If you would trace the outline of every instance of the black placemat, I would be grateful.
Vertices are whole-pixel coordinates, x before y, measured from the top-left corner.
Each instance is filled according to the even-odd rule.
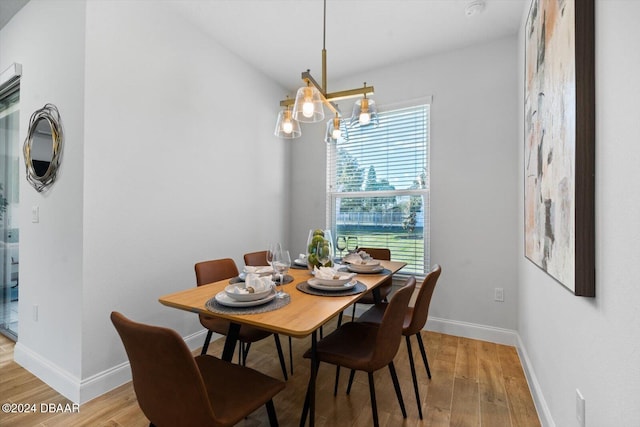
[[[285,298],[275,298],[267,303],[255,306],[245,307],[232,307],[223,305],[217,302],[214,297],[210,299],[205,303],[205,307],[211,312],[225,314],[256,314],[263,313],[279,309],[289,304],[291,300],[288,294]]]
[[[366,291],[367,289],[366,285],[358,281],[353,288],[340,291],[327,291],[311,287],[307,281],[296,284],[296,288],[302,292],[313,295],[322,296],[344,296],[355,295]]]

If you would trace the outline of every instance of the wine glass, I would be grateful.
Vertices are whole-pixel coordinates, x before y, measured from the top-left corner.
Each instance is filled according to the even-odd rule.
[[[345,236],[338,236],[337,238],[336,247],[340,252],[340,258],[342,258],[342,254],[343,252],[347,247],[347,242]]]
[[[283,298],[287,296],[287,294],[281,290],[284,283],[284,275],[289,269],[291,265],[291,260],[290,255],[288,250],[280,250],[274,252],[272,263],[272,266],[275,272],[279,274],[279,280],[276,281],[276,287],[280,286],[280,290],[276,291],[276,298]]]
[[[278,243],[270,243],[268,249],[266,253],[266,260],[269,266],[273,268],[272,264],[274,255],[274,253],[280,250],[280,244]]]
[[[319,262],[321,266],[325,266],[332,258],[331,249],[329,245],[325,242],[321,242],[317,244],[316,253]]]
[[[357,251],[358,245],[358,240],[356,236],[349,236],[347,239],[347,250],[349,253],[353,253]]]

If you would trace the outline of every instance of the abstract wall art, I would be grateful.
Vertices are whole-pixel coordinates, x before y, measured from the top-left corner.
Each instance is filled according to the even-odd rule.
[[[525,117],[524,180],[525,256],[577,296],[595,296],[595,217],[594,194],[595,169],[594,36],[594,0],[532,0],[525,31]]]

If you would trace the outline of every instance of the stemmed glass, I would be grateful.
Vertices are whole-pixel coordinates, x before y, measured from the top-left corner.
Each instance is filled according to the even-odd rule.
[[[347,250],[349,253],[353,253],[357,250],[358,246],[358,240],[356,236],[349,236],[347,239]]]
[[[279,290],[276,293],[276,298],[284,298],[288,295],[281,290],[284,283],[284,274],[287,273],[291,265],[291,260],[290,255],[288,250],[280,250],[274,252],[272,263],[272,266],[275,272],[279,274],[279,281],[276,281],[276,287],[280,286]]]
[[[273,267],[272,263],[273,261],[274,254],[280,250],[280,244],[278,243],[271,243],[268,248],[267,252],[266,253],[266,260],[269,266]]]
[[[347,248],[347,244],[345,236],[338,236],[337,239],[336,243],[336,247],[340,252],[340,258],[342,258],[342,254],[345,249]]]
[[[329,245],[323,242],[317,244],[316,250],[316,254],[318,259],[318,262],[322,265],[320,266],[325,266],[331,259],[332,258],[331,249]]]

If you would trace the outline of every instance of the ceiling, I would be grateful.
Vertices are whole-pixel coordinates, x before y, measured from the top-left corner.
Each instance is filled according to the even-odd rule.
[[[11,19],[29,0],[0,0],[0,29],[4,27]]]
[[[331,87],[331,81],[358,74],[365,80],[367,70],[427,55],[480,43],[517,33],[524,11],[531,0],[485,0],[484,12],[471,17],[466,17],[465,10],[472,0],[327,0],[326,25],[327,75],[329,91],[345,89]],[[321,80],[321,54],[323,43],[323,0],[166,0],[155,4],[167,7],[202,30],[228,49],[287,89],[294,90],[300,85],[300,73],[308,68],[317,81]],[[0,0],[0,27],[1,29],[28,0]]]
[[[465,10],[472,0],[327,0],[326,25],[327,75],[329,91],[345,89],[331,87],[331,81],[358,74],[366,81],[366,70],[404,61],[434,53],[455,49],[510,35],[516,34],[529,0],[485,0],[484,12],[471,17],[466,16]],[[221,44],[291,91],[300,85],[300,72],[310,69],[313,76],[320,82],[321,76],[321,55],[323,40],[323,0],[180,0],[164,3],[217,40]]]

